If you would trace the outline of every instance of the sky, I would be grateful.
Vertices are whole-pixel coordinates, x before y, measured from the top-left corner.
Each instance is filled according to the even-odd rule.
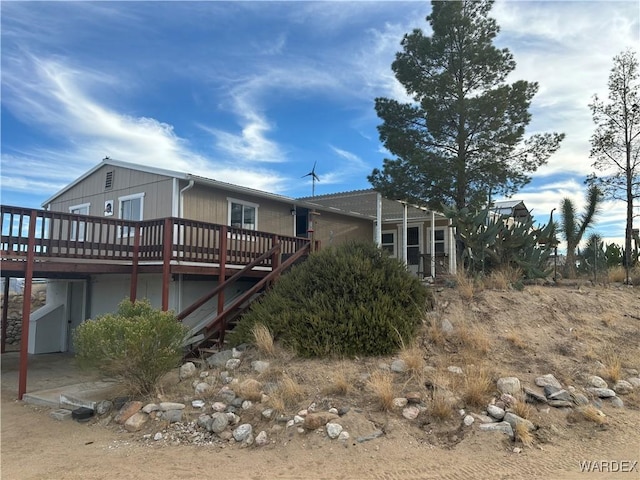
[[[193,174],[293,197],[311,196],[310,170],[317,161],[316,195],[371,187],[366,177],[389,156],[378,139],[375,97],[409,100],[390,67],[404,34],[416,28],[432,33],[425,19],[431,9],[429,1],[221,2],[1,2],[1,200],[3,204],[39,208],[44,200],[100,162],[105,157]],[[497,0],[491,14],[502,28],[495,44],[512,52],[518,67],[507,80],[536,81],[540,87],[531,107],[533,119],[526,133],[563,132],[567,135],[559,151],[533,175],[532,182],[511,198],[524,201],[538,222],[545,223],[551,210],[566,196],[582,207],[586,190],[583,179],[592,171],[589,139],[595,129],[588,106],[594,94],[605,98],[613,57],[629,47],[637,51],[640,43],[640,7],[637,1],[509,1]],[[594,229],[609,242],[623,243],[625,204],[606,201]]]

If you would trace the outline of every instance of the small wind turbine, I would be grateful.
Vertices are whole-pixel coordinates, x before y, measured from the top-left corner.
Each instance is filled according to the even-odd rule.
[[[316,196],[315,195],[315,185],[316,181],[320,181],[316,173],[315,172],[317,161],[315,161],[312,170],[307,174],[300,178],[304,178],[311,175],[312,179],[312,197]]]

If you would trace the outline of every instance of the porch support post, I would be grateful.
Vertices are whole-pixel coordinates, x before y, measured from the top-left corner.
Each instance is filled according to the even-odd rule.
[[[376,222],[374,236],[374,241],[377,246],[381,248],[382,242],[382,196],[380,193],[376,193]]]
[[[169,308],[169,293],[170,267],[171,257],[173,248],[172,227],[172,219],[166,217],[164,221],[163,240],[163,257],[162,280],[162,311],[167,311]]]
[[[140,233],[141,231],[139,223],[134,228],[134,242],[132,258],[132,269],[130,283],[130,300],[132,303],[136,301],[137,294],[138,264],[139,259],[140,237]]]
[[[226,268],[227,246],[228,227],[224,225],[220,228],[219,255],[219,278],[218,282],[220,286],[226,282]],[[218,314],[221,314],[224,309],[225,299],[225,295],[224,288],[222,288],[217,295],[217,308]]]
[[[20,357],[19,376],[18,397],[21,401],[26,392],[28,363],[28,356],[29,324],[31,309],[31,299],[35,249],[35,231],[37,214],[36,210],[31,210],[28,233],[27,254],[24,283],[23,298],[22,321],[22,327],[20,347]]]
[[[455,228],[452,223],[451,218],[449,221],[449,270],[450,274],[457,275],[457,256],[456,247],[455,232]]]
[[[406,266],[408,263],[408,242],[407,238],[408,224],[408,204],[405,202],[403,202],[403,207],[402,230],[402,260]]]
[[[436,262],[435,239],[435,213],[432,209],[431,214],[431,218],[430,241],[431,263],[430,268],[431,272],[431,276],[434,280],[436,276]]]
[[[6,346],[6,342],[8,319],[8,310],[9,290],[11,277],[6,277],[3,292],[2,314],[1,335],[1,353],[5,353]]]

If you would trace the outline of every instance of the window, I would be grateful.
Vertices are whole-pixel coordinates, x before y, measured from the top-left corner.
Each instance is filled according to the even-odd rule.
[[[434,232],[435,242],[434,241],[435,250],[436,255],[440,253],[444,254],[445,252],[445,230],[443,229],[436,229]]]
[[[419,265],[420,261],[420,227],[407,227],[407,265]]]
[[[257,221],[258,205],[233,199],[228,199],[229,207],[229,217],[228,222],[230,226],[240,228],[251,230],[257,230]]]
[[[140,193],[121,197],[119,199],[119,218],[126,220],[130,220],[139,221],[143,219],[144,193]],[[133,234],[133,231],[124,226],[121,232],[121,236],[129,236]]]
[[[382,249],[390,255],[390,256],[395,257],[396,254],[395,249],[395,231],[382,231],[381,245]]]
[[[71,236],[70,240],[75,241],[85,241],[86,221],[72,220],[71,227]],[[69,207],[70,214],[83,215],[88,215],[89,213],[90,203],[83,204]]]

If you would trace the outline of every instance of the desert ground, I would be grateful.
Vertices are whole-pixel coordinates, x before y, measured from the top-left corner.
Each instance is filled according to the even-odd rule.
[[[640,458],[640,391],[620,396],[625,406],[620,409],[603,400],[598,406],[605,416],[602,424],[584,419],[572,409],[549,408],[543,404],[533,405],[529,418],[537,428],[529,442],[514,441],[501,432],[480,432],[476,424],[464,426],[457,409],[480,413],[483,408],[456,404],[448,417],[436,418],[430,414],[429,384],[443,383],[454,392],[463,391],[465,383],[446,372],[449,365],[460,366],[469,376],[480,367],[489,373],[494,386],[498,377],[517,376],[524,385],[535,387],[535,377],[552,373],[562,384],[583,391],[588,375],[637,377],[640,369],[640,289],[617,285],[597,286],[568,285],[561,287],[526,286],[523,291],[492,289],[465,293],[451,288],[438,288],[435,310],[426,316],[418,347],[425,365],[425,374],[398,375],[394,384],[398,395],[409,390],[422,392],[427,406],[424,415],[409,421],[396,411],[381,411],[363,376],[387,366],[394,358],[373,358],[302,360],[283,352],[268,360],[296,380],[306,393],[291,413],[312,403],[350,405],[348,425],[353,437],[346,441],[331,440],[318,431],[300,433],[287,429],[272,433],[268,445],[243,447],[229,442],[201,445],[179,442],[155,442],[149,438],[160,426],[151,424],[146,430],[131,433],[101,417],[86,423],[53,420],[48,409],[16,401],[17,384],[6,382],[3,368],[1,424],[1,475],[3,479],[145,479],[202,478],[275,479],[531,479],[640,478],[639,467],[631,468]],[[186,402],[189,397],[189,388],[168,375],[160,398]],[[375,426],[385,431],[383,436],[361,443],[354,439]],[[597,461],[609,471],[581,472],[580,462]],[[338,372],[353,385],[341,391],[333,387]],[[454,326],[451,333],[440,329],[445,318]],[[250,351],[243,364],[260,357],[259,351]],[[497,391],[489,393],[488,401],[497,395]],[[268,421],[259,428],[269,429]]]

